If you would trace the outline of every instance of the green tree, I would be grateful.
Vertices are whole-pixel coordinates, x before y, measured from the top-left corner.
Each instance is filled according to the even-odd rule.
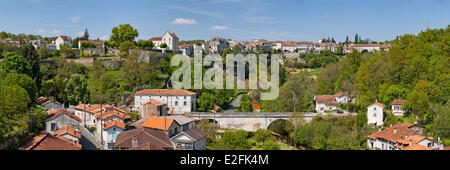
[[[46,46],[41,46],[38,51],[38,52],[40,59],[46,59],[52,56],[51,55],[51,54]]]
[[[140,36],[139,35],[138,31],[129,24],[122,24],[117,27],[113,27],[112,31],[112,35],[110,36],[110,40],[119,44],[126,41],[134,41],[136,37]]]
[[[12,86],[13,85],[17,85],[20,87],[21,87],[27,91],[27,93],[29,96],[30,101],[34,101],[36,98],[37,91],[38,91],[34,81],[27,75],[24,74],[10,73],[9,74],[3,75],[0,74],[0,84],[7,86],[8,85]]]
[[[160,48],[164,49],[167,48],[167,44],[166,43],[162,43],[160,46]]]
[[[5,54],[5,58],[3,60],[0,64],[0,69],[1,69],[9,73],[13,73],[24,74],[29,75],[31,78],[32,74],[32,69],[30,64],[21,56],[13,52],[8,52]]]
[[[249,150],[251,147],[251,145],[249,141],[247,140],[248,136],[248,132],[241,130],[237,130],[239,131],[233,132],[229,131],[224,133],[220,140],[216,143],[214,149],[223,150]]]
[[[64,92],[65,92],[69,103],[73,105],[77,105],[79,102],[80,101],[84,101],[84,99],[88,98],[87,81],[83,75],[76,74],[72,74],[74,75],[71,75],[70,79],[65,79],[64,82],[66,85]]]

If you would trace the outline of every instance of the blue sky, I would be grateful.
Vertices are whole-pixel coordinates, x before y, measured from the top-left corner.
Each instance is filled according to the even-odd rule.
[[[377,41],[392,40],[395,36],[407,33],[417,33],[426,28],[427,23],[433,28],[443,28],[450,24],[450,0],[276,0],[150,0],[28,0],[0,0],[0,30],[13,33],[39,34],[45,36],[53,36],[57,34],[62,34],[74,37],[80,36],[87,27],[92,38],[108,39],[112,27],[127,23],[138,29],[139,33],[138,39],[147,39],[154,36],[161,36],[166,30],[176,33],[181,40],[208,39],[215,36],[219,36],[236,40],[250,40],[260,38],[271,40],[294,40],[317,41],[324,37],[333,37],[338,41],[344,41],[347,34],[352,40],[355,33],[360,34],[363,39],[368,38]]]

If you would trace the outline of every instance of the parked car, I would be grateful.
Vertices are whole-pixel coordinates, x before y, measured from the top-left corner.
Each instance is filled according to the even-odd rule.
[[[345,112],[342,110],[338,110],[337,113],[342,114]]]

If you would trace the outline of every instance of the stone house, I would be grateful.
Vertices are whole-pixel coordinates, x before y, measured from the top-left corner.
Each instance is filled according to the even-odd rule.
[[[46,131],[51,134],[54,134],[54,131],[59,130],[57,129],[63,128],[69,126],[76,128],[79,128],[80,121],[81,121],[79,117],[65,110],[59,110],[59,111],[53,114],[49,115],[47,119],[46,120]]]
[[[207,133],[196,127],[185,131],[184,131],[174,136],[170,139],[173,142],[176,149],[187,150],[206,150],[206,137]]]

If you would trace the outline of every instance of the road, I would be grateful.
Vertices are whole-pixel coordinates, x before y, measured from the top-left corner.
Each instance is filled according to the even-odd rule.
[[[88,130],[84,127],[80,127],[80,129],[82,136],[80,140],[80,144],[82,145],[82,150],[102,150],[103,147],[102,146]]]
[[[233,110],[236,110],[239,105],[240,104],[242,95],[239,95],[233,102],[230,107],[225,110],[224,112],[227,113],[231,113],[235,111]]]

